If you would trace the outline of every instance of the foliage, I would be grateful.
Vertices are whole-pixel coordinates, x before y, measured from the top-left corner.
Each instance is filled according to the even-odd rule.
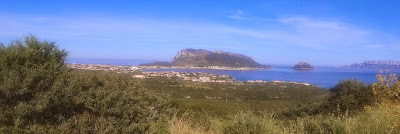
[[[100,132],[121,133],[131,133],[156,132],[168,131],[165,124],[173,111],[173,109],[169,109],[170,105],[166,99],[155,95],[146,91],[128,78],[112,73],[88,73],[73,71],[67,68],[64,62],[67,55],[66,51],[60,50],[56,47],[54,42],[40,41],[34,36],[30,35],[25,38],[24,42],[20,41],[14,41],[6,47],[0,47],[0,133],[57,133],[61,132],[70,133],[96,133]]]
[[[397,103],[400,102],[400,84],[399,77],[395,74],[391,74],[387,71],[386,70],[386,74],[382,73],[377,75],[378,81],[378,82],[373,84],[372,87],[373,93],[377,102],[380,103],[393,102]]]
[[[13,124],[19,126],[23,126],[33,122],[44,123],[52,123],[56,122],[58,117],[68,117],[74,114],[77,110],[71,97],[62,87],[65,82],[65,78],[68,78],[68,69],[64,66],[64,61],[67,55],[66,51],[57,49],[54,42],[39,42],[36,37],[31,35],[26,37],[24,41],[14,41],[6,47],[2,47],[0,53],[0,101],[1,111],[0,115],[2,115],[0,120],[1,124]]]
[[[367,106],[371,105],[373,102],[373,96],[371,87],[369,86],[364,82],[360,82],[356,80],[341,80],[333,89],[332,87],[331,91],[336,94],[327,100],[330,104],[329,103],[327,107],[336,108],[336,112],[342,112],[347,110],[352,111],[356,111],[363,110],[364,107]],[[330,111],[325,111],[328,112]]]
[[[374,103],[374,99],[371,86],[368,85],[364,82],[360,82],[356,80],[341,80],[335,87],[330,90],[332,94],[329,98],[324,101],[318,102],[314,102],[299,109],[295,109],[289,110],[283,113],[283,117],[294,118],[305,115],[331,114],[340,115],[346,114],[348,112],[352,114],[363,111],[364,107],[372,105]]]
[[[260,68],[265,67],[269,67],[258,63],[249,57],[242,55],[238,54],[222,53],[211,53],[207,55],[206,54],[205,58],[209,63],[210,66],[221,66],[240,67],[256,67]]]

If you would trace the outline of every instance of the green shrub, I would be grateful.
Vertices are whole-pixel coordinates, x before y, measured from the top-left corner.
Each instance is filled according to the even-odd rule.
[[[342,112],[342,113],[348,110],[352,112],[353,111],[358,111],[363,110],[365,106],[367,106],[371,105],[374,101],[372,90],[373,89],[364,82],[360,82],[356,80],[342,80],[333,88],[331,90],[335,95],[328,99],[328,107],[332,108],[336,108],[337,109],[332,109],[336,112]],[[329,108],[325,107],[331,111]]]
[[[163,132],[167,131],[166,123],[174,110],[169,108],[172,107],[165,98],[158,97],[152,93],[148,92],[142,87],[129,78],[112,73],[74,71],[66,67],[65,62],[67,52],[56,47],[54,42],[40,41],[34,36],[31,35],[26,37],[24,41],[14,41],[6,46],[0,45],[0,133],[58,133],[62,132],[69,133],[97,133],[101,132],[120,133],[128,133]]]
[[[69,117],[77,112],[76,105],[72,98],[72,95],[65,91],[64,84],[69,77],[68,70],[64,63],[67,53],[66,51],[60,50],[56,47],[54,42],[40,41],[39,42],[35,36],[27,36],[24,41],[14,41],[6,47],[0,47],[0,102],[1,108],[0,117],[4,117],[0,120],[0,124],[14,125],[23,126],[32,123],[40,123],[44,124],[57,122],[59,117]]]
[[[159,121],[166,121],[169,116],[167,113],[169,106],[166,100],[155,95],[136,85],[136,83],[127,78],[118,75],[113,73],[105,73],[107,74],[90,72],[82,72],[74,74],[74,80],[69,84],[69,88],[80,93],[74,97],[77,103],[83,106],[85,112],[86,112],[96,119],[102,117],[115,122],[115,130],[119,130],[117,132],[127,133],[136,132],[145,132],[150,131],[150,128]],[[94,123],[91,127],[95,127]]]
[[[330,90],[332,94],[328,99],[318,102],[313,102],[308,105],[301,107],[297,109],[291,109],[282,113],[280,117],[293,119],[305,115],[331,114],[338,115],[342,115],[347,112],[351,114],[355,114],[355,113],[363,111],[364,107],[368,106],[373,105],[375,101],[371,86],[368,85],[364,82],[360,82],[356,80],[341,80],[335,87]]]

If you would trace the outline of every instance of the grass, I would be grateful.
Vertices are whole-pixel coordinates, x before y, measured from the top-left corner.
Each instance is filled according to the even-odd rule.
[[[171,128],[179,127],[182,132],[189,132],[194,131],[199,134],[202,133],[213,133],[222,134],[226,133],[233,134],[306,134],[310,133],[313,134],[396,134],[400,133],[400,105],[393,105],[395,106],[375,107],[368,107],[365,112],[359,114],[354,116],[345,115],[341,116],[325,115],[300,117],[294,120],[287,120],[275,119],[273,114],[261,116],[255,115],[251,113],[242,112],[238,114],[230,119],[226,120],[210,119],[214,121],[210,130],[208,130],[200,125],[193,126],[187,121],[172,122]]]
[[[174,117],[170,122],[170,130],[169,132],[173,134],[189,134],[187,133],[196,134],[211,134],[215,133],[215,132],[209,129],[207,129],[207,127],[199,125],[200,124],[195,125],[189,121],[184,120],[181,118]]]

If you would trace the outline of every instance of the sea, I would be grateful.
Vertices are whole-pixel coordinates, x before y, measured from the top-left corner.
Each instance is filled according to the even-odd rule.
[[[347,79],[356,79],[360,81],[365,81],[368,85],[377,81],[376,75],[383,71],[382,69],[370,69],[348,68],[337,67],[327,66],[316,66],[316,70],[302,71],[298,71],[291,69],[292,66],[282,65],[273,65],[274,69],[253,70],[249,71],[227,70],[200,69],[147,69],[142,71],[149,72],[166,71],[189,72],[196,72],[211,73],[221,75],[228,75],[235,78],[235,80],[242,81],[253,80],[257,80],[272,81],[276,80],[283,81],[293,81],[314,84],[322,88],[328,89],[334,87],[339,81]],[[137,65],[143,63],[148,63],[153,61],[128,60],[124,60],[84,59],[69,58],[66,63],[96,64],[121,65]],[[390,70],[390,73],[394,73],[399,74],[400,70]]]
[[[276,66],[272,69],[254,70],[249,71],[227,70],[198,69],[147,69],[143,71],[148,72],[166,71],[189,72],[196,72],[211,73],[221,75],[228,75],[235,78],[235,80],[243,81],[252,80],[257,80],[272,81],[276,80],[283,81],[293,81],[313,84],[323,88],[329,89],[335,86],[339,81],[347,79],[354,79],[366,82],[368,85],[377,81],[376,75],[381,73],[382,70],[384,74],[386,70],[378,69],[357,69],[353,68],[331,67],[318,67],[314,70],[304,71],[300,71],[294,70],[289,66]],[[400,70],[390,70],[389,72],[399,74]]]

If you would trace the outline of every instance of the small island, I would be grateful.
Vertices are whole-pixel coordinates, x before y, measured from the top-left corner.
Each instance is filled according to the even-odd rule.
[[[306,62],[301,62],[297,64],[293,67],[292,68],[292,69],[297,70],[314,70],[315,68],[308,63]]]

